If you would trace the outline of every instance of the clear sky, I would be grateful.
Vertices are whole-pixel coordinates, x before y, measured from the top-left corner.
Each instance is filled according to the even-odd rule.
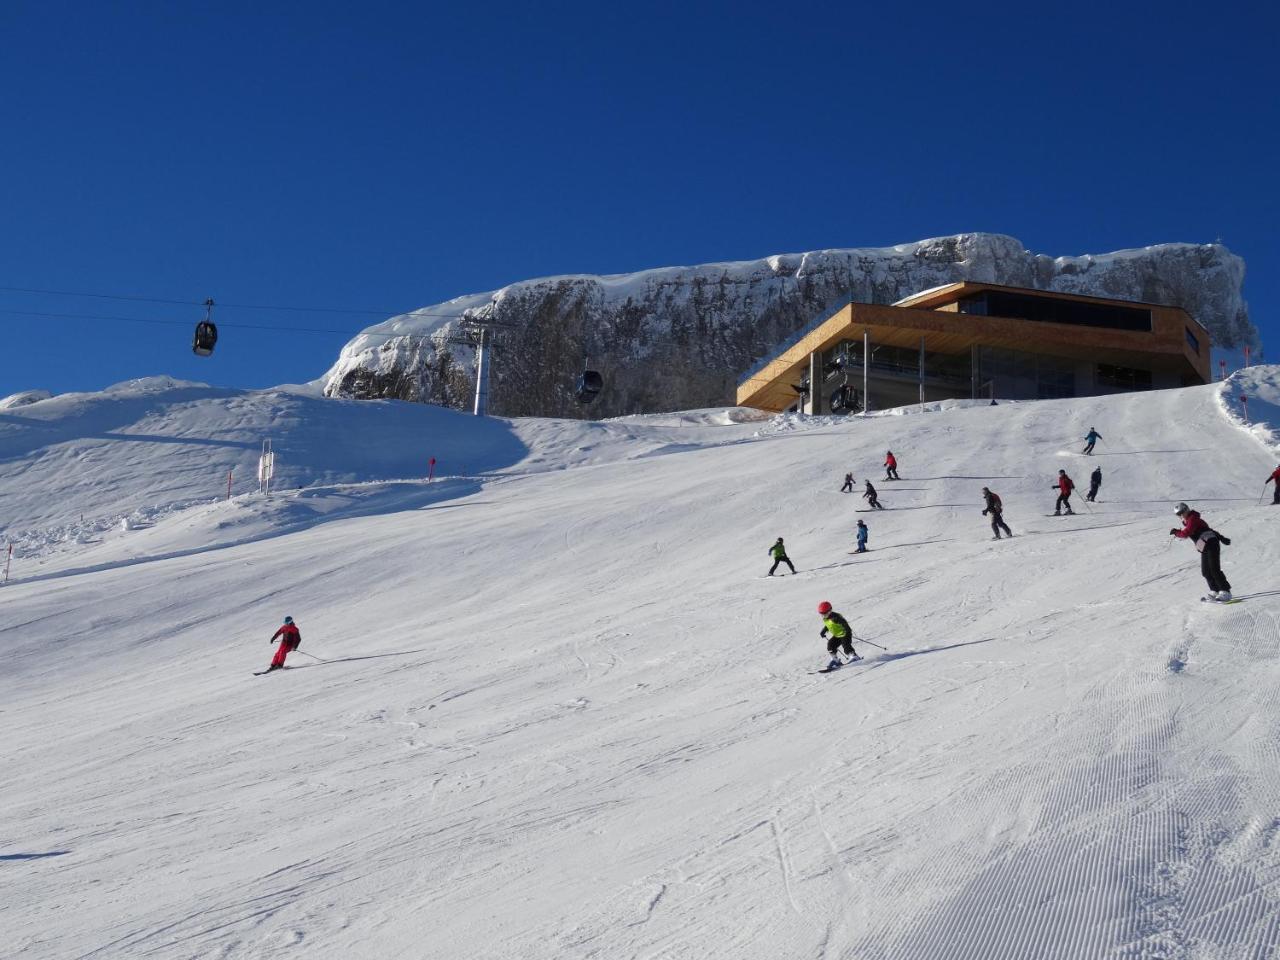
[[[200,307],[0,293],[0,396],[23,388],[96,389],[127,378],[161,373],[238,387],[304,381],[322,374],[351,333],[387,315],[529,277],[570,272],[614,272],[830,247],[883,245],[966,231],[1006,232],[1047,255],[1094,253],[1167,241],[1222,241],[1247,261],[1246,297],[1271,355],[1280,353],[1277,174],[1280,110],[1274,63],[1280,17],[1271,3],[954,4],[604,3],[73,3],[7,0],[0,9],[0,286],[133,295],[160,299],[374,310],[371,315],[217,308],[222,337],[214,359],[194,358],[188,344]],[[11,311],[177,320],[181,325],[21,316]],[[332,330],[291,334],[233,327],[236,323]]]

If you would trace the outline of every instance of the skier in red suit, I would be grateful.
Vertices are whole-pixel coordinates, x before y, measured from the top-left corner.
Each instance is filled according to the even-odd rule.
[[[291,616],[286,616],[283,624],[272,637],[270,643],[275,643],[279,637],[280,643],[268,669],[269,671],[284,668],[286,655],[300,647],[301,639],[300,633]]]

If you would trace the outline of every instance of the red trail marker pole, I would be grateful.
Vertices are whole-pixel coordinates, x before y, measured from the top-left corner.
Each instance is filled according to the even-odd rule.
[[[433,481],[435,467],[437,462],[435,457],[431,457],[429,460],[429,472],[428,481],[429,483]]]
[[[233,471],[229,470],[228,474],[227,483],[227,500],[231,500],[232,488],[232,483]]]
[[[1225,359],[1219,359],[1220,373],[1220,380],[1224,381],[1227,379]]]
[[[1247,408],[1247,398],[1243,393],[1239,397],[1243,410],[1244,421],[1246,425],[1249,423]]]
[[[1251,366],[1251,351],[1249,346],[1245,345],[1243,350],[1244,358],[1244,366],[1247,367]]]

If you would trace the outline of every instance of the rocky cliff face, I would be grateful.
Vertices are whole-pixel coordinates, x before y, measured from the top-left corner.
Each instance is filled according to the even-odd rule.
[[[458,342],[466,317],[502,323],[491,379],[491,412],[507,416],[581,416],[585,410],[573,398],[574,381],[585,363],[604,374],[605,389],[588,410],[593,418],[731,404],[739,375],[802,328],[848,299],[885,304],[928,288],[965,279],[1182,306],[1210,330],[1215,346],[1232,347],[1258,339],[1242,297],[1244,262],[1221,245],[1167,244],[1094,256],[1052,258],[1030,253],[1012,236],[965,234],[879,249],[830,250],[768,257],[763,260],[658,269],[617,276],[562,276],[515,283],[494,292],[463,297],[373,326],[348,343],[322,381],[326,395],[359,398],[394,398],[467,408],[474,388],[472,351]]]

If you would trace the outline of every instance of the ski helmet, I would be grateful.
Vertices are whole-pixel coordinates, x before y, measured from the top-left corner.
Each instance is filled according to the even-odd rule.
[[[1180,502],[1177,506],[1175,512],[1176,515],[1181,516],[1191,511],[1186,502]]]
[[[285,624],[293,624],[293,619],[291,616],[287,616],[283,619]]]
[[[825,615],[831,612],[832,606],[829,602],[823,601],[818,606],[818,611],[821,615]]]

